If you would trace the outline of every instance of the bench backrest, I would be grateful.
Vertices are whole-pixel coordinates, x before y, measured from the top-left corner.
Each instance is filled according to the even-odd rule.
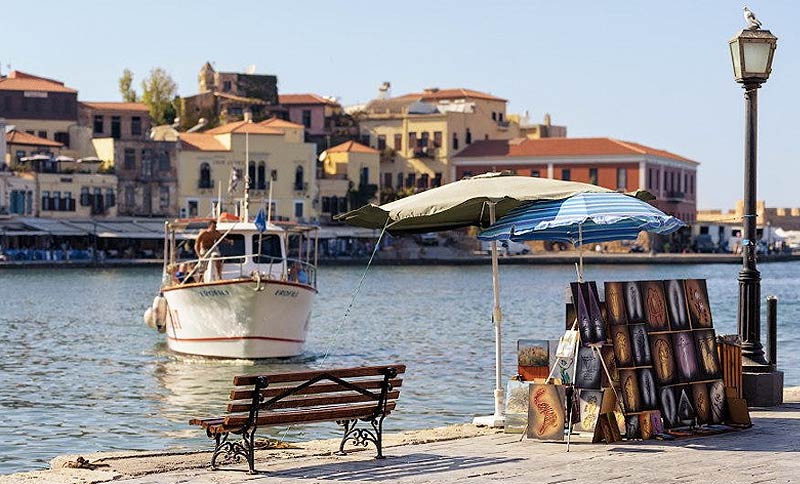
[[[281,421],[281,416],[297,421],[330,420],[349,415],[357,408],[364,413],[387,413],[395,408],[406,365],[384,365],[378,366],[255,375],[234,376],[235,389],[231,391],[226,424],[234,424],[254,417],[256,408],[260,416],[259,422]]]

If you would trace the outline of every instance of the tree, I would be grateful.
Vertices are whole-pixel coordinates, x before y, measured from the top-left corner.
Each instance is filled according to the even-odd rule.
[[[129,102],[137,102],[138,98],[136,91],[132,88],[134,76],[132,70],[125,68],[119,80],[119,89],[121,94],[124,101]]]
[[[142,94],[141,101],[148,106],[151,118],[155,125],[170,124],[174,121],[175,112],[172,106],[172,102],[177,92],[177,86],[169,74],[163,68],[157,67],[151,70],[149,76],[142,81]]]

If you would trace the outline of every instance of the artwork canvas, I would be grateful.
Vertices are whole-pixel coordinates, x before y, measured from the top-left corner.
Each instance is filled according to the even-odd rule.
[[[578,426],[580,430],[588,432],[594,432],[596,427],[603,399],[603,390],[585,390],[581,389],[579,393],[580,409],[580,421]]]
[[[666,385],[674,383],[676,379],[676,368],[672,346],[672,341],[669,334],[650,334],[650,342],[652,351],[653,365],[658,385]]]
[[[628,329],[628,326],[623,325],[611,326],[614,351],[617,361],[617,367],[619,368],[630,367],[634,365],[631,340]]]
[[[719,357],[717,352],[715,331],[713,329],[693,331],[697,348],[697,356],[701,373],[705,379],[715,379],[721,377],[721,366],[719,362]]]
[[[686,331],[672,334],[673,344],[673,350],[676,361],[677,373],[680,381],[687,382],[691,382],[701,378],[700,371],[696,355],[696,347],[694,342],[694,338],[691,332]]]
[[[527,437],[532,439],[547,440],[563,440],[566,416],[565,411],[565,389],[562,385],[542,384],[530,384]]]
[[[638,380],[641,397],[641,408],[651,410],[657,408],[657,399],[655,382],[652,369],[646,368],[637,370],[638,374]]]
[[[624,282],[624,287],[625,305],[629,324],[645,323],[645,317],[643,299],[638,283],[634,281]]]
[[[642,440],[647,440],[652,439],[654,435],[653,424],[651,414],[653,412],[643,412],[638,415],[638,425],[640,433]]]
[[[661,412],[657,410],[656,411],[648,412],[651,419],[653,435],[664,434],[664,430]]]
[[[578,351],[578,359],[576,368],[575,383],[576,387],[584,389],[601,389],[601,382],[602,366],[599,352],[592,348],[581,346]]]
[[[637,372],[634,370],[619,370],[622,397],[626,413],[636,412],[640,411],[642,407]]]
[[[631,339],[631,344],[634,363],[636,367],[652,365],[652,361],[646,325],[642,324],[628,326]]]
[[[601,352],[601,356],[605,365],[606,371],[601,372],[602,386],[604,387],[608,387],[619,381],[619,378],[616,359],[614,355],[614,349],[612,345],[605,345],[600,350]],[[609,375],[611,380],[609,382]],[[605,374],[607,370],[608,374]]]
[[[718,380],[709,384],[709,395],[711,415],[711,424],[719,424],[724,421],[725,413],[725,408],[726,398],[724,384],[723,382]]]
[[[625,434],[627,439],[637,439],[641,438],[641,435],[639,423],[639,415],[635,414],[626,416],[625,421]]]
[[[694,407],[698,424],[707,424],[711,423],[711,407],[708,386],[706,383],[696,383],[691,386]]]
[[[592,442],[605,442],[607,445],[621,440],[621,434],[617,423],[615,414],[612,412],[608,412],[600,415],[596,431]]]
[[[668,312],[670,321],[670,328],[673,330],[684,330],[689,329],[689,318],[684,289],[682,280],[667,280],[664,283],[668,308]]]
[[[706,281],[703,279],[687,279],[684,284],[685,288],[687,304],[689,309],[689,314],[692,327],[696,329],[703,328],[711,328],[713,325],[707,290]]]
[[[509,380],[507,384],[505,403],[505,411],[506,419],[504,429],[504,433],[520,433],[524,432],[527,425],[528,411],[529,405],[530,383],[517,380]]]
[[[607,282],[604,284],[605,294],[605,302],[609,324],[613,325],[626,324],[628,323],[627,316],[625,309],[624,288],[622,282]]]
[[[582,283],[574,282],[570,284],[572,294],[573,302],[575,306],[581,343],[585,345],[600,344],[606,341],[605,324],[602,318],[602,312],[600,308],[600,304],[595,282],[584,282]]]
[[[671,428],[678,426],[679,422],[677,412],[678,404],[675,393],[674,387],[663,387],[659,389],[659,407],[663,418],[664,427]]]
[[[666,298],[662,281],[643,281],[639,283],[644,299],[644,312],[649,331],[665,331],[669,330],[669,319]]]
[[[537,378],[547,378],[549,374],[549,365],[550,361],[549,348],[549,342],[545,340],[520,339],[517,343],[518,372],[525,381],[531,381]]]
[[[690,426],[694,424],[696,416],[696,412],[693,403],[691,388],[688,386],[680,386],[675,389],[675,392],[678,406],[677,409],[677,414],[680,424],[686,426]]]

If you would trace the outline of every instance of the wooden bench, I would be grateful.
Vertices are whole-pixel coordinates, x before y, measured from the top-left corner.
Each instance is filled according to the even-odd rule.
[[[189,424],[204,427],[207,435],[216,442],[210,465],[211,469],[216,469],[216,459],[224,453],[226,460],[240,461],[243,456],[247,461],[250,473],[254,473],[254,435],[259,427],[330,421],[339,423],[345,431],[337,453],[344,454],[344,446],[349,440],[353,445],[366,447],[371,441],[377,448],[376,458],[382,458],[382,424],[384,419],[396,406],[405,365],[378,366],[256,375],[235,376],[226,415],[221,417],[190,420]],[[229,441],[230,434],[242,435],[239,441]],[[369,428],[358,427],[358,421],[369,423]]]

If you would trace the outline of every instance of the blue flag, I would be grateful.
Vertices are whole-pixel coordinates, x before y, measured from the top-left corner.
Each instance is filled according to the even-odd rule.
[[[259,232],[263,232],[267,229],[266,213],[264,209],[265,208],[261,208],[257,214],[255,218],[254,223]]]

